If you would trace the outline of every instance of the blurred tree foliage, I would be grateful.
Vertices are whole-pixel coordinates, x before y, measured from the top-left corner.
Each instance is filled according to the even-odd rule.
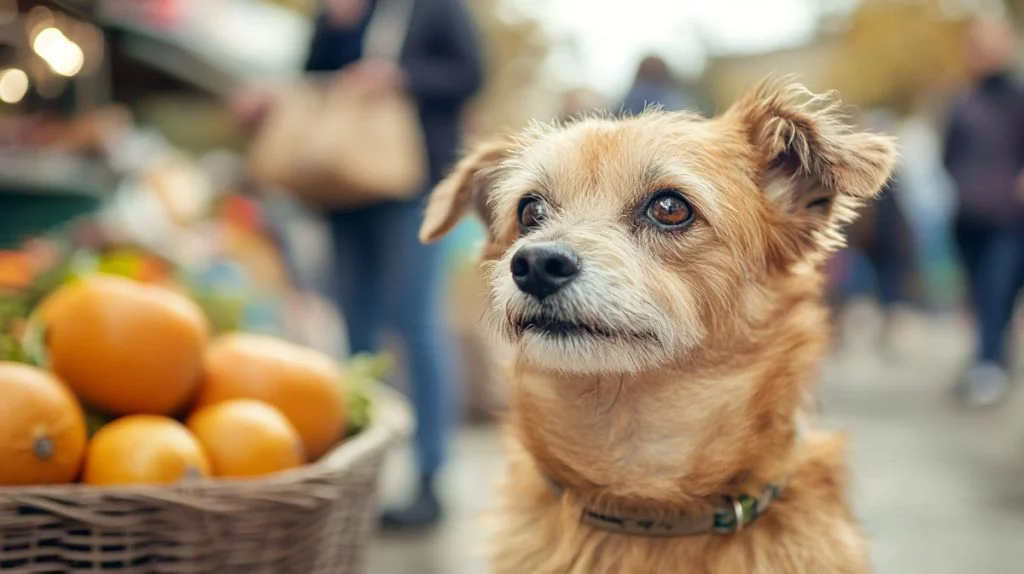
[[[883,105],[902,113],[924,97],[946,93],[962,84],[967,79],[963,43],[968,11],[950,9],[957,3],[944,0],[863,0],[849,12],[830,15],[829,21],[823,21],[818,36],[811,44],[765,53],[719,58],[712,61],[707,78],[719,106],[725,105],[770,71],[795,73],[814,90],[838,89],[845,103],[861,106]]]
[[[950,89],[964,82],[966,71],[963,44],[966,14],[952,12],[944,0],[865,0],[851,16],[836,53],[836,60],[830,67],[829,84],[841,89],[847,99],[861,103],[882,103],[898,108],[903,108],[922,95]]]
[[[483,137],[520,127],[536,116],[551,115],[550,100],[545,80],[544,68],[552,43],[541,23],[535,18],[516,9],[506,0],[466,0],[477,19],[479,34],[484,46],[486,81],[467,118],[467,127],[472,136]]]

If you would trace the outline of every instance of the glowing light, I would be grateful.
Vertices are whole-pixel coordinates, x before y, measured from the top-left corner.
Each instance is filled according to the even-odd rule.
[[[69,41],[59,29],[52,27],[47,27],[36,34],[33,41],[33,50],[39,55],[44,58],[54,51],[59,50],[64,43]]]
[[[40,31],[33,39],[33,50],[45,61],[56,74],[67,77],[74,76],[80,72],[84,64],[84,54],[80,46],[66,37],[61,31],[53,27],[49,27]]]
[[[70,77],[74,76],[80,72],[84,63],[84,54],[80,47],[76,44],[70,42],[63,46],[61,50],[48,61],[52,70],[56,73],[66,77]]]
[[[0,72],[0,101],[10,104],[16,104],[22,100],[28,91],[29,85],[29,80],[27,74],[19,69],[13,68]]]

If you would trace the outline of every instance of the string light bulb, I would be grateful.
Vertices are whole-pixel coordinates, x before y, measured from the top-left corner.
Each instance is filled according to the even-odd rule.
[[[0,72],[0,101],[9,104],[17,104],[24,98],[28,91],[29,85],[29,79],[27,75],[22,69],[12,68]]]

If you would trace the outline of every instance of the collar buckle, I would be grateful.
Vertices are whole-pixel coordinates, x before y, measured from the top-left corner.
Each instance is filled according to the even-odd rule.
[[[759,513],[761,504],[759,499],[748,495],[725,497],[724,503],[715,510],[713,530],[716,534],[725,535],[739,533],[746,526],[752,523]]]

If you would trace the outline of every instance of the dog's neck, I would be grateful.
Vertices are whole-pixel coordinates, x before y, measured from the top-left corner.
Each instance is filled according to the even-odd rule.
[[[813,333],[824,316],[797,316],[785,318],[786,323],[803,321],[802,328],[785,330],[786,337],[763,337],[763,343],[746,346],[744,358],[712,366],[684,365],[645,373],[612,375],[567,375],[519,365],[514,377],[512,422],[517,437],[536,462],[539,471],[574,492],[588,504],[606,510],[676,512],[704,511],[723,495],[755,494],[766,485],[785,480],[793,472],[797,418],[803,397],[817,375],[818,364],[825,350],[820,331]]]

